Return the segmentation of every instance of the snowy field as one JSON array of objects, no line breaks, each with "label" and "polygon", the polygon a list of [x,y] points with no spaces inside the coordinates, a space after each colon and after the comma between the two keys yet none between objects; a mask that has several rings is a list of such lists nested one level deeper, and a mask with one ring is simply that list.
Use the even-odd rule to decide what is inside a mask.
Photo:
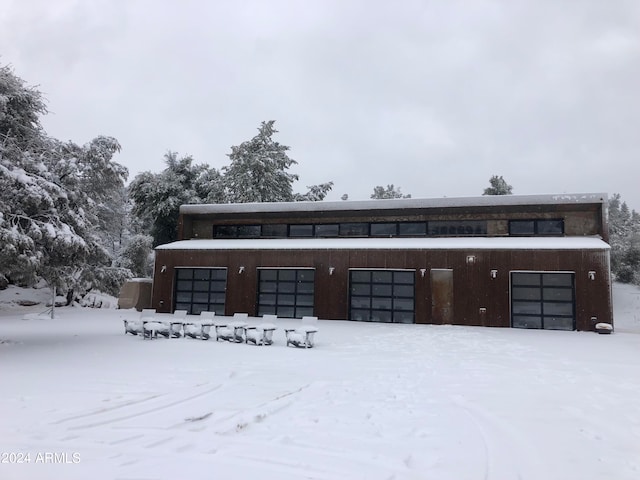
[{"label": "snowy field", "polygon": [[306,479],[563,480],[637,480],[640,476],[640,289],[616,284],[614,295],[616,330],[611,336],[588,333],[465,327],[321,322],[315,349],[285,348],[283,330],[275,331],[276,344],[266,347],[187,339],[146,341],[124,333],[122,318],[138,318],[137,312],[110,309],[60,308],[54,321],[36,316],[44,307],[18,307],[8,301],[20,292],[11,288],[0,293],[0,480],[19,479],[257,479],[272,480]]}]

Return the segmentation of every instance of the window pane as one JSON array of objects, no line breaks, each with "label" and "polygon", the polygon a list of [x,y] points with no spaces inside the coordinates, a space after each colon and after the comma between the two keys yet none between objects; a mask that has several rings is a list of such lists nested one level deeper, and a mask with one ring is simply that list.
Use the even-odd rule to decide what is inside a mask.
[{"label": "window pane", "polygon": [[309,224],[300,225],[296,224],[289,225],[289,233],[290,237],[313,237],[313,225]]},{"label": "window pane", "polygon": [[394,299],[393,305],[395,310],[409,311],[413,312],[414,308],[414,303],[413,299]]},{"label": "window pane", "polygon": [[208,291],[209,289],[209,282],[207,281],[194,281],[193,284],[193,290],[196,291]]},{"label": "window pane", "polygon": [[186,292],[177,292],[176,295],[176,302],[191,302],[191,295],[192,295],[190,291]]},{"label": "window pane", "polygon": [[298,283],[297,289],[297,293],[302,294],[309,293],[313,293],[314,291],[314,283],[312,282],[300,282],[302,283]]},{"label": "window pane", "polygon": [[512,298],[515,300],[540,300],[540,296],[541,292],[540,288],[516,287],[512,287]]},{"label": "window pane", "polygon": [[342,223],[339,227],[339,236],[368,236],[369,232],[368,230],[369,224],[367,223]]},{"label": "window pane", "polygon": [[573,286],[573,274],[543,274],[543,284],[546,286],[565,286],[569,287]]},{"label": "window pane", "polygon": [[297,280],[300,281],[313,282],[314,278],[314,275],[315,271],[310,269],[308,270],[298,270],[297,273]]},{"label": "window pane", "polygon": [[261,293],[259,296],[259,304],[262,305],[276,305],[276,295],[274,294]]},{"label": "window pane", "polygon": [[371,236],[393,236],[397,235],[397,223],[372,223],[370,227],[371,229]]},{"label": "window pane", "polygon": [[359,297],[353,296],[351,300],[351,304],[352,308],[370,308],[371,304],[371,297],[367,296],[368,297]]},{"label": "window pane", "polygon": [[290,295],[288,294],[284,295],[278,294],[278,298],[277,296],[279,306],[280,305],[287,305],[287,306],[291,305],[295,305],[295,299],[296,301],[295,295]]},{"label": "window pane", "polygon": [[486,221],[462,220],[460,221],[432,221],[428,222],[429,231],[429,235],[436,236],[454,236],[477,235],[486,235],[487,231]]},{"label": "window pane", "polygon": [[297,307],[296,310],[295,316],[296,318],[300,318],[304,316],[313,316],[314,312],[313,311],[313,307]]},{"label": "window pane", "polygon": [[537,233],[540,235],[562,235],[564,232],[564,224],[563,220],[537,220]]},{"label": "window pane", "polygon": [[297,305],[300,306],[305,306],[305,307],[314,305],[314,296],[312,295],[298,295],[297,298]]},{"label": "window pane", "polygon": [[192,277],[193,270],[191,269],[176,269],[177,273],[177,279],[191,279]]},{"label": "window pane", "polygon": [[272,305],[261,305],[259,306],[258,315],[261,316],[267,314],[276,314],[276,309],[275,305],[271,306]]},{"label": "window pane", "polygon": [[392,295],[392,285],[388,284],[390,285],[373,284],[372,287],[372,295],[375,296],[384,296],[391,297]]},{"label": "window pane", "polygon": [[261,232],[261,236],[266,237],[276,237],[283,238],[287,237],[288,231],[288,226],[285,224],[266,224],[262,225]]},{"label": "window pane", "polygon": [[404,236],[425,236],[427,232],[427,226],[426,222],[401,222],[398,226],[399,231],[399,235]]},{"label": "window pane", "polygon": [[386,311],[372,310],[371,313],[371,319],[376,322],[391,323],[392,319],[392,312],[390,311]]},{"label": "window pane", "polygon": [[573,318],[566,318],[544,317],[544,329],[555,330],[574,330],[574,323]]},{"label": "window pane", "polygon": [[353,295],[365,295],[370,296],[371,292],[371,285],[369,284],[352,284],[351,289],[352,296]]},{"label": "window pane", "polygon": [[372,308],[375,309],[382,309],[391,310],[392,308],[392,299],[390,298],[382,298],[372,297]]},{"label": "window pane", "polygon": [[210,303],[215,303],[224,305],[225,301],[225,294],[223,293],[212,293],[209,295],[210,299]]},{"label": "window pane", "polygon": [[568,288],[544,288],[544,300],[564,301],[571,302],[573,301],[573,290]]},{"label": "window pane", "polygon": [[283,306],[279,305],[277,308],[277,314],[279,317],[286,318],[294,318],[294,311],[295,313],[294,307],[287,306]]},{"label": "window pane", "polygon": [[194,279],[199,280],[207,280],[209,279],[210,271],[207,269],[194,269],[193,274]]},{"label": "window pane", "polygon": [[260,272],[260,280],[277,280],[277,270],[269,269],[262,269],[258,271]]},{"label": "window pane", "polygon": [[521,328],[542,329],[542,321],[541,317],[529,316],[514,316],[513,319],[512,326],[515,328]]},{"label": "window pane", "polygon": [[535,235],[535,226],[534,221],[530,220],[513,220],[509,222],[509,235]]},{"label": "window pane", "polygon": [[394,272],[393,277],[394,277],[394,281],[397,285],[399,283],[402,284],[409,284],[413,285],[415,276],[414,272]]},{"label": "window pane", "polygon": [[224,292],[226,288],[226,281],[212,281],[210,284],[210,291],[213,292]]},{"label": "window pane", "polygon": [[261,231],[261,227],[258,225],[242,225],[237,227],[237,234],[239,238],[256,238],[260,237]]},{"label": "window pane", "polygon": [[375,283],[391,283],[392,281],[392,272],[390,271],[373,271],[372,274],[372,282]]},{"label": "window pane", "polygon": [[339,234],[339,224],[320,224],[315,226],[315,237],[337,237]]},{"label": "window pane", "polygon": [[296,280],[296,270],[290,269],[283,269],[278,271],[278,280],[281,281],[290,281],[292,282]]},{"label": "window pane", "polygon": [[369,310],[362,310],[352,309],[350,318],[351,320],[360,321],[369,321],[370,319],[369,314]]},{"label": "window pane", "polygon": [[531,302],[513,301],[513,314],[541,314],[541,304],[538,302]]},{"label": "window pane", "polygon": [[237,226],[227,225],[219,225],[214,227],[214,238],[233,238],[237,237]]},{"label": "window pane", "polygon": [[396,297],[409,297],[413,298],[414,294],[414,289],[413,285],[409,286],[410,285],[395,285],[393,290],[395,298]]},{"label": "window pane", "polygon": [[214,280],[221,280],[226,282],[226,269],[224,268],[217,268],[211,270],[211,279]]},{"label": "window pane", "polygon": [[573,316],[573,303],[564,302],[560,303],[544,302],[543,304],[544,314],[556,316],[557,315],[562,315]]},{"label": "window pane", "polygon": [[295,293],[296,285],[294,282],[280,282],[278,285],[278,292],[281,293]]},{"label": "window pane", "polygon": [[512,285],[521,285],[536,286],[540,285],[540,274],[534,273],[512,273]]},{"label": "window pane", "polygon": [[259,287],[260,291],[266,293],[273,293],[277,292],[277,282],[271,281],[261,281]]},{"label": "window pane", "polygon": [[353,282],[370,282],[371,280],[371,272],[369,271],[353,270],[355,271],[351,271],[351,277]]},{"label": "window pane", "polygon": [[209,299],[209,295],[208,292],[194,292],[193,295],[193,302],[198,303],[208,303]]},{"label": "window pane", "polygon": [[414,323],[414,316],[413,312],[407,312],[395,311],[393,314],[393,322],[396,323]]},{"label": "window pane", "polygon": [[179,291],[191,291],[192,289],[192,283],[194,283],[190,280],[180,280],[176,282],[176,289]]}]

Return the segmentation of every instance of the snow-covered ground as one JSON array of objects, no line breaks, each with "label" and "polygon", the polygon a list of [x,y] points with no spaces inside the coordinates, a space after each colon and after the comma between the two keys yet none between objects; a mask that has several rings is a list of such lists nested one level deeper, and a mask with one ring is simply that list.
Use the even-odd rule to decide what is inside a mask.
[{"label": "snow-covered ground", "polygon": [[[138,318],[137,312],[109,309],[59,308],[55,320],[35,316],[45,307],[18,307],[8,301],[25,293],[11,288],[0,294],[0,479],[264,479],[269,480],[306,479],[567,480],[637,480],[640,476],[640,288],[616,284],[614,297],[616,330],[611,336],[591,333],[465,327],[321,322],[314,350],[286,348],[282,329],[275,332],[275,344],[267,347],[188,339],[148,341],[124,334],[122,318]],[[297,323],[281,320],[281,326]]]}]

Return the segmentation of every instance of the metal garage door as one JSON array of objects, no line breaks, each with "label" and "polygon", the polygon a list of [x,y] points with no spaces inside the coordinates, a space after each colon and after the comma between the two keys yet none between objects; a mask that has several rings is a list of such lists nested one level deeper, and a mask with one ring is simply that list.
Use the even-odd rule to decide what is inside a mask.
[{"label": "metal garage door", "polygon": [[187,310],[189,314],[196,315],[203,311],[213,311],[220,315],[224,315],[225,311],[226,282],[227,272],[227,268],[177,268],[176,272],[175,293],[174,302],[176,310]]},{"label": "metal garage door", "polygon": [[565,272],[511,272],[511,322],[513,327],[520,328],[571,330],[575,330],[575,299],[574,274]]},{"label": "metal garage door", "polygon": [[361,270],[350,270],[350,320],[395,323],[415,323],[415,272],[403,270]]},{"label": "metal garage door", "polygon": [[315,269],[296,269],[292,268],[276,269],[261,268],[257,270],[259,275],[258,284],[258,315],[271,314],[276,314],[280,317],[291,318],[300,318],[304,316],[312,316],[314,311],[314,287]]}]

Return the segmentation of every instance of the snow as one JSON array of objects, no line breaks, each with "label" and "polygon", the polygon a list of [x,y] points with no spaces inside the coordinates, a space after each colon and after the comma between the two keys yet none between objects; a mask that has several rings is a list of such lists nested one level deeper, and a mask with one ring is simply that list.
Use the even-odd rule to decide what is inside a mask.
[{"label": "snow", "polygon": [[[262,347],[185,338],[148,341],[124,333],[123,319],[139,320],[138,311],[60,307],[55,320],[24,320],[25,315],[44,307],[5,309],[11,290],[0,291],[0,460],[0,478],[13,480],[66,479],[259,479],[268,480],[318,479],[559,480],[636,480],[640,473],[640,288],[616,284],[614,290],[615,332],[608,336],[587,332],[546,331],[454,326],[398,325],[321,320],[313,349],[285,347],[284,329],[299,326],[301,321],[278,319],[273,345]],[[15,464],[27,454],[31,463]],[[261,320],[248,318],[249,325]]]},{"label": "snow", "polygon": [[491,195],[476,197],[462,197],[422,199],[418,198],[352,201],[316,202],[312,201],[292,202],[271,202],[223,204],[204,204],[182,205],[179,213],[186,214],[207,214],[281,212],[351,211],[378,209],[382,210],[403,208],[408,209],[450,208],[482,206],[513,206],[536,205],[570,204],[593,203],[603,204],[607,202],[607,193],[577,193],[575,194],[549,195]]},{"label": "snow", "polygon": [[435,250],[439,249],[454,250],[458,249],[467,250],[529,250],[540,249],[563,250],[607,250],[611,247],[599,237],[584,236],[582,237],[438,237],[416,238],[318,238],[254,239],[195,239],[178,241],[156,247],[156,250],[268,250],[273,249],[292,250],[365,249],[414,249]]}]

